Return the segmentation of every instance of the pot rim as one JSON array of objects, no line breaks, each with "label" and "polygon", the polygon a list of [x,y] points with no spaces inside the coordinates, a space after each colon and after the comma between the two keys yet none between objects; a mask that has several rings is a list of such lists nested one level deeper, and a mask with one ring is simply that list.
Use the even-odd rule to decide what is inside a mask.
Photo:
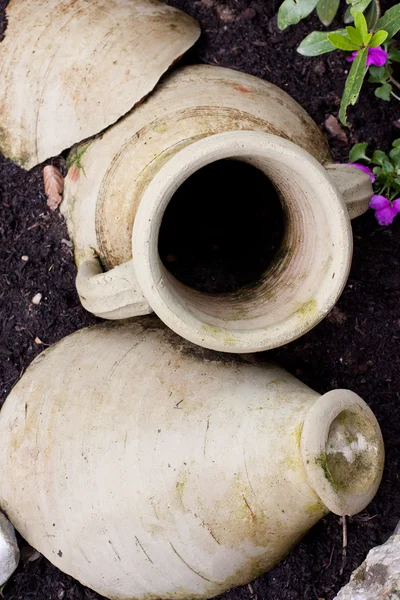
[{"label": "pot rim", "polygon": [[[175,332],[194,343],[211,349],[228,352],[254,352],[274,348],[290,342],[307,332],[326,316],[338,299],[347,280],[352,254],[352,237],[349,216],[341,194],[324,167],[307,152],[292,142],[271,134],[255,131],[231,131],[210,136],[194,142],[177,152],[167,163],[163,165],[145,190],[136,215],[132,235],[133,262],[136,276],[142,291],[154,312]],[[188,288],[176,280],[164,267],[158,253],[158,236],[163,214],[171,198],[183,182],[195,172],[210,163],[225,158],[234,158],[255,164],[259,160],[274,162],[290,172],[291,176],[286,178],[287,185],[302,179],[306,182],[313,195],[314,209],[322,210],[329,228],[332,255],[325,268],[315,297],[286,318],[266,326],[254,326],[254,320],[250,328],[233,325],[229,319],[222,319],[217,323],[192,307],[183,294]],[[202,293],[190,290],[196,300],[201,299]]]},{"label": "pot rim", "polygon": [[375,415],[363,399],[350,390],[340,389],[328,392],[319,398],[308,412],[302,428],[300,443],[300,451],[308,482],[328,509],[338,515],[353,515],[363,511],[376,494],[382,478],[384,463],[384,444],[381,431]]}]

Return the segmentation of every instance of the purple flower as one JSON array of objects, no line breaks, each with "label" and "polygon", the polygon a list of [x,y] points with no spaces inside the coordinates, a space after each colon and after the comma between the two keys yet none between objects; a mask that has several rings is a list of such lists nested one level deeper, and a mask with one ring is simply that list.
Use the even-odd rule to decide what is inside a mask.
[{"label": "purple flower", "polygon": [[372,183],[374,183],[376,178],[375,174],[374,174],[370,168],[364,165],[357,163],[346,163],[350,166],[352,166],[356,167],[369,175],[371,179]]},{"label": "purple flower", "polygon": [[400,198],[395,200],[391,202],[385,197],[381,195],[374,195],[371,199],[369,206],[370,208],[375,210],[375,216],[377,220],[380,225],[390,225],[393,221],[396,215],[400,213]]},{"label": "purple flower", "polygon": [[[380,67],[386,64],[388,56],[388,53],[379,46],[375,48],[368,48],[368,54],[366,63],[368,67],[372,65]],[[359,51],[353,51],[351,57],[347,58],[347,61],[350,62],[354,61]]]}]

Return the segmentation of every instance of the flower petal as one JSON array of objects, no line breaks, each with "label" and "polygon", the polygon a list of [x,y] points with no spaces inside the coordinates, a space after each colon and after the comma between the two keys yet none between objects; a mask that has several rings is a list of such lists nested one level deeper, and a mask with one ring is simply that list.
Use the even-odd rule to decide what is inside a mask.
[{"label": "flower petal", "polygon": [[377,210],[375,214],[377,220],[380,225],[390,225],[397,214],[397,212],[396,208],[392,206],[388,206],[388,207]]},{"label": "flower petal", "polygon": [[351,56],[347,58],[347,62],[353,62],[355,59],[357,55],[357,52],[359,51],[356,51],[352,52]]},{"label": "flower petal", "polygon": [[395,209],[399,215],[400,211],[400,198],[395,200],[394,200],[392,204]]},{"label": "flower petal", "polygon": [[385,65],[387,61],[388,53],[379,46],[375,48],[368,48],[367,67],[373,65],[379,67]]},{"label": "flower petal", "polygon": [[350,166],[353,166],[361,170],[369,175],[373,184],[376,178],[376,176],[375,175],[370,168],[364,165],[357,163],[346,163]]},{"label": "flower petal", "polygon": [[376,211],[391,207],[390,202],[387,198],[381,195],[373,195],[369,204],[369,208],[376,210]]}]

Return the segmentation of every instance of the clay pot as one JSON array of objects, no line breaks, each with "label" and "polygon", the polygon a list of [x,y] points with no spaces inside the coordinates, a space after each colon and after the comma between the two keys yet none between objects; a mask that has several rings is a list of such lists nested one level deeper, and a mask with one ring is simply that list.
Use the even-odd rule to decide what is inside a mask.
[{"label": "clay pot", "polygon": [[[197,344],[222,351],[247,352],[269,349],[287,343],[310,329],[324,317],[338,299],[347,279],[352,253],[350,218],[365,212],[372,192],[370,177],[353,167],[333,165],[326,142],[316,125],[298,104],[277,87],[254,77],[218,67],[198,66],[185,68],[168,75],[148,100],[98,139],[82,149],[80,169],[73,167],[68,174],[62,206],[74,244],[78,270],[77,287],[83,306],[101,318],[115,319],[155,312],[177,333]],[[216,296],[195,291],[177,281],[162,264],[158,252],[158,237],[161,220],[171,198],[182,183],[195,172],[211,162],[228,158],[247,162],[261,170],[272,182],[279,194],[287,218],[282,249],[257,283],[235,293]]]},{"label": "clay pot", "polygon": [[28,169],[80,141],[96,134],[116,121],[151,91],[161,76],[199,37],[200,30],[196,22],[184,13],[154,0],[12,0],[7,7],[8,26],[4,40],[1,44],[2,84],[0,88],[0,149],[4,155]]},{"label": "clay pot", "polygon": [[384,449],[379,426],[370,409],[361,398],[349,390],[335,390],[321,396],[280,368],[247,362],[193,346],[150,318],[98,326],[75,333],[44,352],[35,360],[7,398],[0,414],[0,473],[0,505],[22,536],[56,566],[106,597],[116,599],[186,599],[210,598],[254,578],[276,564],[305,533],[330,510],[337,514],[353,514],[364,509],[376,492],[382,474]]}]

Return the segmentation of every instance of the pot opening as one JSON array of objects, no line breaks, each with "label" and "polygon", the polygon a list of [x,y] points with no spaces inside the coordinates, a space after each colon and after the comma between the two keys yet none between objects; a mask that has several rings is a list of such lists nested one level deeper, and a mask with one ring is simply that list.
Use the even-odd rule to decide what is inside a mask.
[{"label": "pot opening", "polygon": [[[233,131],[197,140],[176,153],[159,171],[145,191],[135,219],[132,242],[135,270],[142,291],[153,310],[176,332],[190,340],[206,347],[224,351],[249,352],[276,347],[299,336],[320,320],[335,302],[346,280],[351,254],[351,235],[348,216],[339,194],[320,165],[301,149],[287,141],[262,132]],[[212,256],[219,254],[225,259],[222,264]],[[205,288],[205,280],[212,281],[212,287]]]},{"label": "pot opening", "polygon": [[325,465],[322,465],[333,487],[340,491],[351,494],[362,494],[370,488],[376,478],[376,474],[381,460],[375,430],[371,421],[366,414],[352,412],[351,410],[343,410],[333,421],[330,426],[326,446]]},{"label": "pot opening", "polygon": [[284,211],[277,191],[270,179],[256,167],[238,160],[224,159],[209,164],[200,169],[183,182],[171,199],[164,213],[159,233],[158,248],[160,257],[166,269],[179,281],[190,288],[202,292],[214,294],[228,294],[259,282],[265,272],[276,260],[282,247],[286,222]]},{"label": "pot opening", "polygon": [[382,436],[377,420],[368,405],[356,394],[348,390],[339,389],[328,392],[319,398],[310,409],[303,424],[300,442],[301,456],[309,484],[329,510],[339,515],[353,515],[363,510],[375,495],[381,479],[384,465],[384,448]]}]

